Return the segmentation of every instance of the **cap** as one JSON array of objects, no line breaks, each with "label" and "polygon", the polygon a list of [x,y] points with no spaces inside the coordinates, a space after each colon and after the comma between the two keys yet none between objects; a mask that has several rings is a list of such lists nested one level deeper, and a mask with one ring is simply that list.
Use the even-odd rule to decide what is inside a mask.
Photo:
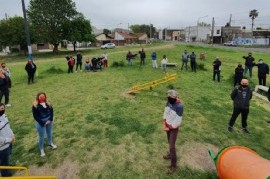
[{"label": "cap", "polygon": [[168,90],[167,93],[167,95],[173,98],[175,98],[179,95],[178,94],[175,90]]}]

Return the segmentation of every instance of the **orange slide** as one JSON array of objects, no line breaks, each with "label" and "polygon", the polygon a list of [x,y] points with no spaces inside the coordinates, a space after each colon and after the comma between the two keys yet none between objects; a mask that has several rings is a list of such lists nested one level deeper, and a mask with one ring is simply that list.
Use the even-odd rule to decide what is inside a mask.
[{"label": "orange slide", "polygon": [[215,158],[213,155],[213,152],[209,150],[209,153],[211,157],[214,161],[216,166],[218,175],[220,179],[270,179],[270,161],[265,159],[260,156],[254,151],[246,147],[240,146],[229,146],[219,151]]}]

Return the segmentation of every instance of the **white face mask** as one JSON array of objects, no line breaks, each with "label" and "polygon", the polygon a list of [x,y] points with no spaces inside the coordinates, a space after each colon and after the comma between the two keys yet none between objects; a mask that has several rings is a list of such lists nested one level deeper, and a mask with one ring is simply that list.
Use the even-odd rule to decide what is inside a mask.
[{"label": "white face mask", "polygon": [[45,102],[39,104],[42,105],[45,109],[47,107]]},{"label": "white face mask", "polygon": [[259,64],[263,64],[263,61],[260,61]]}]

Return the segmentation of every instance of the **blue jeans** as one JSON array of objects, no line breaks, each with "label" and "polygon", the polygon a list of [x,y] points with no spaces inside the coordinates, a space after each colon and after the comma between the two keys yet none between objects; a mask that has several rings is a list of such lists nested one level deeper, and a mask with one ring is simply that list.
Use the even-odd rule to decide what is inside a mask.
[{"label": "blue jeans", "polygon": [[[9,157],[11,153],[11,147],[9,147],[1,151],[0,152],[0,165],[3,166],[9,166]],[[1,170],[1,176],[4,177],[12,176],[9,170]]]},{"label": "blue jeans", "polygon": [[132,59],[127,59],[128,61],[128,65],[132,65]]},{"label": "blue jeans", "polygon": [[244,74],[246,74],[249,69],[249,75],[251,80],[252,78],[252,66],[245,66]]},{"label": "blue jeans", "polygon": [[37,121],[36,123],[36,127],[39,137],[39,149],[42,150],[44,149],[44,142],[45,132],[46,130],[48,140],[48,144],[52,144],[52,131],[53,123],[51,120],[51,123],[46,126],[41,126]]}]

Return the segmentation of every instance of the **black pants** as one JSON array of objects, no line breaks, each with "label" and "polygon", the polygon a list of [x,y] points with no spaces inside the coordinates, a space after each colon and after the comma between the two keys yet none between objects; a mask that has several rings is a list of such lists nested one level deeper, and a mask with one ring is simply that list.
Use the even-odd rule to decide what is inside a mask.
[{"label": "black pants", "polygon": [[141,58],[140,61],[140,65],[144,65],[145,63],[145,58]]},{"label": "black pants", "polygon": [[266,75],[258,75],[259,85],[267,86],[266,85]]},{"label": "black pants", "polygon": [[217,81],[220,82],[220,70],[214,70],[213,73],[213,79],[215,82],[216,75],[217,77]]},{"label": "black pants", "polygon": [[2,102],[2,99],[4,95],[5,97],[5,104],[8,104],[9,102],[9,89],[3,89],[5,90],[0,90],[0,102]]},{"label": "black pants", "polygon": [[[9,147],[1,151],[0,152],[0,165],[3,166],[9,166],[9,157],[11,153],[11,147]],[[3,178],[4,177],[12,176],[9,170],[1,170],[1,174]]]},{"label": "black pants", "polygon": [[235,87],[238,83],[239,86],[243,77],[239,76],[241,77],[236,76],[235,78],[234,76],[234,85]]},{"label": "black pants", "polygon": [[246,109],[240,108],[234,108],[233,111],[233,113],[229,122],[229,126],[232,127],[233,127],[234,124],[239,114],[241,113],[242,121],[242,127],[245,128],[247,127],[247,119],[249,111],[249,108],[244,108]]},{"label": "black pants", "polygon": [[79,66],[81,71],[82,67],[82,62],[77,62],[76,65],[76,72],[78,69]]},{"label": "black pants", "polygon": [[177,137],[178,132],[178,128],[176,129],[171,129],[168,131],[167,132],[167,139],[169,144],[169,148],[171,160],[171,165],[172,167],[176,167],[177,162],[177,158],[176,153],[175,144]]},{"label": "black pants", "polygon": [[73,73],[73,67],[75,66],[68,66],[68,73]]},{"label": "black pants", "polygon": [[187,68],[188,62],[189,61],[182,61],[182,65],[181,70],[183,70],[184,64],[187,72],[188,66]]},{"label": "black pants", "polygon": [[190,63],[191,65],[191,70],[195,72],[196,72],[196,62],[191,61]]},{"label": "black pants", "polygon": [[34,73],[28,73],[28,84],[30,84],[30,82],[34,83]]}]

